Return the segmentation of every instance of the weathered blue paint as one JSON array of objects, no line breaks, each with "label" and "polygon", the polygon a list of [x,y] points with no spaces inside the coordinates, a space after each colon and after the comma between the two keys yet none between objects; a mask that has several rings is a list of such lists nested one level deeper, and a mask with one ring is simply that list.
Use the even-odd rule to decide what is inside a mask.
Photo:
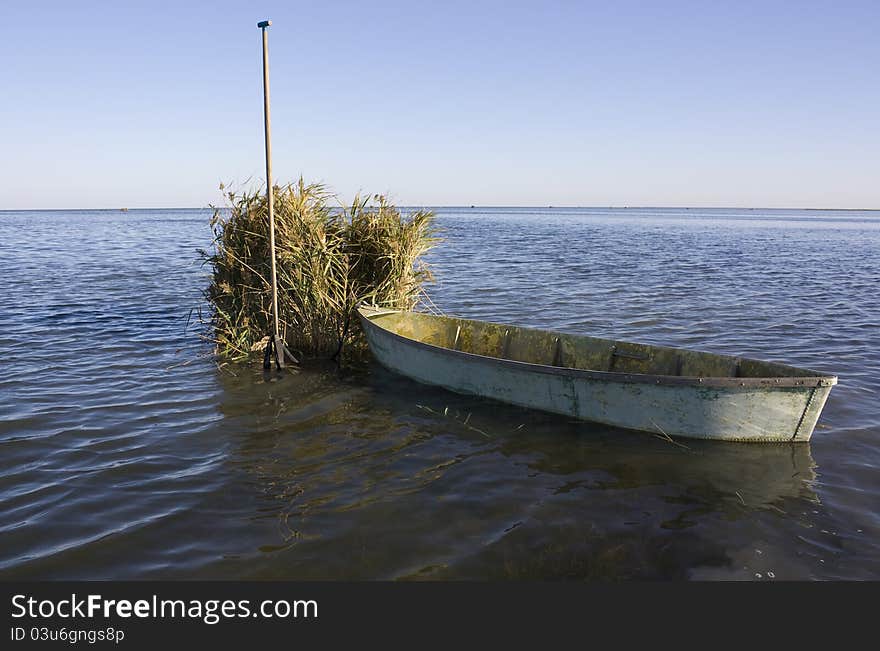
[{"label": "weathered blue paint", "polygon": [[[649,345],[619,342],[428,315],[361,307],[359,312],[371,351],[381,364],[412,379],[462,393],[478,395],[514,404],[625,428],[672,436],[737,441],[787,442],[809,440],[836,377],[784,365]],[[651,374],[652,369],[682,369],[704,371],[706,375]],[[627,372],[610,371],[583,364],[592,360]],[[721,375],[726,369],[749,376]],[[561,347],[563,365],[558,365]]]}]

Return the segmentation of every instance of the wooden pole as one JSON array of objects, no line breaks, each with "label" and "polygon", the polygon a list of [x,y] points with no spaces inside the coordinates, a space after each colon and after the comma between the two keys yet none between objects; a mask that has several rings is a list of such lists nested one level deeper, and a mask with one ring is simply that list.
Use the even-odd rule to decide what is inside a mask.
[{"label": "wooden pole", "polygon": [[[267,29],[271,24],[270,19],[257,23],[262,33],[263,88],[264,92],[264,124],[267,194],[271,264],[272,303],[273,307],[274,328],[269,345],[274,352],[276,367],[280,369],[285,367],[284,354],[285,346],[280,337],[275,246],[274,209],[274,197],[271,164],[271,147],[268,52]],[[270,351],[267,346],[267,354],[264,359],[264,367],[268,368],[271,364]]]}]

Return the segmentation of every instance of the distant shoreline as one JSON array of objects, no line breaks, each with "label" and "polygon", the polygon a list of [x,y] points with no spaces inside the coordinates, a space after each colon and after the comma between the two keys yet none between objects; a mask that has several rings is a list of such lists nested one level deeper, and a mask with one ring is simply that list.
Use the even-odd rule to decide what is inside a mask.
[{"label": "distant shoreline", "polygon": [[[472,210],[495,209],[550,210],[675,210],[710,210],[789,211],[834,212],[880,212],[880,208],[852,208],[758,207],[746,207],[724,206],[711,207],[701,206],[606,206],[534,205],[530,206],[522,205],[443,205],[414,204],[400,206],[406,209],[428,208],[435,210],[453,209]],[[213,210],[209,205],[200,207],[150,207],[124,208],[40,208],[0,209],[0,213],[25,212],[112,212],[155,211],[159,210],[166,211],[179,210],[194,211]]]}]

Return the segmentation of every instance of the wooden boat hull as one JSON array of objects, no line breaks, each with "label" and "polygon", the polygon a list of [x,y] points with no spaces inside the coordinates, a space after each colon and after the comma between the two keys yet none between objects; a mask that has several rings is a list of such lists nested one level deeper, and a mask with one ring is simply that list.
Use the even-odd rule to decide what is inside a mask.
[{"label": "wooden boat hull", "polygon": [[[358,313],[372,353],[384,367],[420,382],[518,405],[619,427],[669,436],[733,441],[788,442],[809,440],[836,377],[784,365],[670,348],[604,340],[451,318],[361,307]],[[627,367],[667,365],[675,370],[704,369],[705,375],[661,375],[628,371]],[[716,372],[729,363],[739,374],[772,370],[770,377],[744,377]],[[600,359],[605,346],[609,371],[586,367],[582,360]],[[471,329],[466,337],[463,328]]]}]

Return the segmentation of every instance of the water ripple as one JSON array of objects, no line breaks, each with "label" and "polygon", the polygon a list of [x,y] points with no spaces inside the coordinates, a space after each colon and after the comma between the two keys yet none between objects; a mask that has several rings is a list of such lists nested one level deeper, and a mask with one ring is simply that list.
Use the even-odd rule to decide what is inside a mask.
[{"label": "water ripple", "polygon": [[429,255],[438,280],[431,297],[442,310],[461,316],[777,360],[840,375],[810,446],[763,446],[693,442],[686,451],[656,439],[425,388],[376,367],[346,371],[317,365],[279,379],[242,366],[219,370],[186,320],[208,279],[195,250],[210,247],[209,210],[0,212],[0,272],[6,280],[0,306],[0,570],[2,578],[382,578],[386,579],[501,578],[745,578],[880,578],[880,514],[878,510],[880,330],[880,217],[870,212],[662,209],[450,209],[438,211],[446,242]]}]

